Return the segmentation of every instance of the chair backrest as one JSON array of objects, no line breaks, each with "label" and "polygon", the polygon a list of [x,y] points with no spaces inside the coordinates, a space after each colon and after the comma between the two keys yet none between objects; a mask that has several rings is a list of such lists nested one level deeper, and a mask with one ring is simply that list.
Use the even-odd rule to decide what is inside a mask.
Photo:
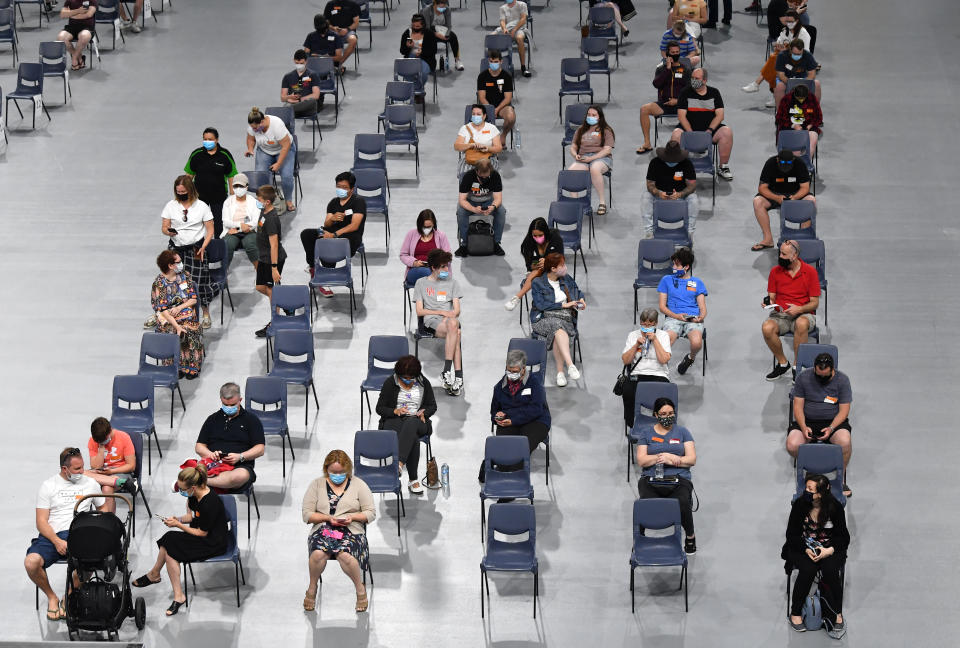
[{"label": "chair backrest", "polygon": [[566,247],[573,250],[580,249],[582,238],[583,210],[579,201],[565,201],[559,200],[551,202],[548,212],[548,226],[557,230]]},{"label": "chair backrest", "polygon": [[[314,342],[312,332],[303,330],[289,329],[278,329],[274,337],[273,352],[275,364],[296,365],[306,365],[307,369],[311,371],[314,363]],[[302,360],[296,360],[292,358],[305,358]],[[281,360],[281,355],[287,357]]]},{"label": "chair backrest", "polygon": [[410,132],[416,135],[416,109],[414,105],[410,104],[392,104],[385,107],[384,129],[389,131]]},{"label": "chair backrest", "polygon": [[811,93],[815,93],[816,86],[814,80],[802,78],[788,78],[786,86],[786,93],[790,93],[797,87],[801,85],[806,85]]},{"label": "chair backrest", "polygon": [[227,272],[229,261],[227,254],[226,242],[221,238],[213,238],[209,243],[207,249],[207,257],[210,273],[210,277],[213,282],[221,285],[225,284],[227,277]]},{"label": "chair backrest", "polygon": [[547,365],[547,350],[546,343],[542,340],[538,340],[527,338],[510,338],[507,350],[519,349],[524,351],[527,357],[527,371],[531,377],[539,380],[541,385],[544,385]]},{"label": "chair backrest", "polygon": [[218,496],[223,504],[225,512],[230,528],[230,532],[227,538],[227,548],[224,554],[232,554],[238,550],[238,520],[236,499],[233,495],[227,494],[220,494]]},{"label": "chair backrest", "polygon": [[680,405],[677,385],[673,383],[653,382],[640,381],[636,383],[635,398],[634,421],[635,426],[651,421],[652,417],[641,413],[645,409],[652,412],[655,401],[659,398],[664,397],[669,398],[675,405],[676,414],[679,420]]},{"label": "chair backrest", "polygon": [[484,51],[497,50],[504,54],[512,52],[513,40],[509,35],[500,33],[487,34],[484,39]]},{"label": "chair backrest", "polygon": [[800,249],[799,254],[801,260],[813,266],[817,270],[822,289],[826,285],[826,260],[825,245],[823,241],[819,239],[802,239],[796,239]]},{"label": "chair backrest", "polygon": [[314,250],[315,268],[320,262],[327,263],[327,269],[331,268],[330,264],[336,265],[343,262],[346,267],[350,267],[351,263],[350,246],[350,242],[343,238],[334,238],[330,239],[320,238],[316,241]]},{"label": "chair backrest", "polygon": [[833,360],[835,369],[839,367],[838,346],[830,344],[806,343],[798,345],[796,356],[795,365],[798,376],[803,369],[813,367],[815,359],[820,353],[829,353]]},{"label": "chair backrest", "polygon": [[661,530],[673,527],[676,538],[679,542],[681,522],[679,503],[677,499],[666,497],[661,498],[638,499],[634,501],[633,512],[633,532],[635,547],[638,539],[642,535],[641,529]]},{"label": "chair backrest", "polygon": [[267,376],[247,377],[244,388],[245,400],[244,408],[259,418],[266,429],[268,425],[273,424],[280,429],[286,428],[288,405],[287,383],[282,378]]},{"label": "chair backrest", "polygon": [[354,173],[357,169],[372,168],[386,168],[386,139],[384,135],[380,133],[357,133],[354,138],[354,150],[353,165]]},{"label": "chair backrest", "polygon": [[687,230],[689,214],[687,203],[681,200],[653,200],[653,220],[655,237],[659,230],[664,230],[667,232],[671,232],[675,230]]},{"label": "chair backrest", "polygon": [[279,284],[273,287],[271,298],[271,324],[282,322],[283,328],[302,328],[306,331],[310,329],[311,314],[312,306],[309,287],[305,285]]},{"label": "chair backrest", "polygon": [[10,8],[14,6],[13,0],[0,0],[0,9],[3,9]]},{"label": "chair backrest", "polygon": [[[393,458],[393,470],[397,470],[399,459],[399,449],[397,433],[392,430],[361,430],[355,432],[353,457],[355,469],[363,465],[360,459],[377,460]],[[371,469],[370,465],[365,468]]]},{"label": "chair backrest", "polygon": [[43,74],[47,76],[63,74],[66,68],[66,44],[61,41],[47,41],[39,43],[39,60],[42,66]]},{"label": "chair backrest", "polygon": [[782,130],[778,132],[777,141],[777,148],[778,152],[783,150],[800,151],[802,155],[806,155],[809,149],[810,138],[809,131],[805,130]]},{"label": "chair backrest", "polygon": [[529,472],[530,453],[528,443],[525,437],[519,436],[488,436],[485,441],[484,462],[487,471],[493,470],[492,465],[512,466],[519,463],[523,463],[523,469]]},{"label": "chair backrest", "polygon": [[354,172],[356,180],[355,188],[356,194],[364,198],[367,204],[368,211],[381,212],[387,207],[387,184],[386,173],[383,168],[355,168]]},{"label": "chair backrest", "polygon": [[415,88],[415,84],[409,81],[403,80],[395,80],[386,82],[385,95],[385,106],[392,104],[412,104],[414,100]]},{"label": "chair backrest", "polygon": [[152,381],[148,376],[132,375],[117,375],[113,378],[111,408],[113,412],[123,411],[127,412],[134,411],[140,411],[151,412],[151,418],[154,405],[154,387]]},{"label": "chair backrest", "polygon": [[[485,111],[485,121],[491,123],[495,123],[496,118],[495,111],[495,107],[489,104],[483,104]],[[473,104],[467,104],[464,109],[464,125],[471,122]]]},{"label": "chair backrest", "polygon": [[594,72],[601,71],[609,71],[608,39],[601,37],[592,36],[582,39],[581,44],[581,56],[590,62],[590,70]]},{"label": "chair backrest", "polygon": [[805,491],[806,474],[821,474],[828,477],[831,485],[831,493],[842,503],[846,502],[842,492],[843,480],[843,460],[841,446],[829,443],[805,443],[798,448],[796,468],[796,480],[797,484],[795,498],[801,495]]},{"label": "chair backrest", "polygon": [[394,80],[401,81],[407,81],[414,84],[414,94],[425,94],[425,91],[421,83],[420,74],[422,70],[420,58],[401,58],[394,60]]},{"label": "chair backrest", "polygon": [[118,16],[118,0],[98,0],[95,15],[95,22],[103,24],[106,23],[112,23]]},{"label": "chair backrest", "polygon": [[307,58],[307,69],[314,75],[318,77],[324,78],[335,74],[335,64],[332,58],[324,56],[312,56]]},{"label": "chair backrest", "polygon": [[260,186],[273,185],[273,176],[272,172],[265,170],[251,170],[242,172],[248,177],[248,191],[251,193],[256,193],[256,191]]},{"label": "chair backrest", "polygon": [[[487,522],[487,552],[488,556],[507,549],[513,553],[520,551],[527,553],[530,559],[535,557],[536,537],[536,527],[535,510],[532,505],[520,503],[495,503],[490,506]],[[527,535],[526,539],[519,542],[497,539],[498,534],[506,537]]]},{"label": "chair backrest", "polygon": [[578,103],[576,104],[569,104],[565,107],[564,114],[564,124],[565,130],[564,139],[564,143],[571,143],[577,130],[585,121],[586,115],[589,105]]},{"label": "chair backrest", "polygon": [[557,182],[557,201],[571,201],[581,204],[584,211],[590,210],[591,202],[592,182],[590,176],[590,172],[586,170],[565,170],[558,171]]},{"label": "chair backrest", "polygon": [[134,448],[135,458],[135,465],[133,475],[139,484],[141,479],[142,467],[143,443],[143,435],[135,432],[133,433],[129,433],[128,435]]},{"label": "chair backrest", "polygon": [[589,87],[590,76],[589,65],[589,61],[584,58],[576,57],[578,58],[565,58],[561,60],[561,90]]},{"label": "chair backrest", "polygon": [[[780,240],[794,238],[813,239],[817,238],[816,231],[816,205],[813,201],[803,200],[785,200],[780,207]],[[810,224],[806,227],[801,227],[805,224]]]},{"label": "chair backrest", "polygon": [[612,7],[606,6],[602,7],[594,6],[589,9],[588,18],[592,33],[595,28],[601,29],[612,28],[615,21],[615,14]]},{"label": "chair backrest", "polygon": [[409,354],[409,342],[405,336],[385,335],[370,336],[368,343],[367,363],[368,373],[376,369],[393,370],[394,365],[400,358]]},{"label": "chair backrest", "polygon": [[642,270],[651,270],[656,271],[661,270],[666,274],[672,272],[671,262],[671,257],[675,250],[675,246],[673,242],[668,240],[653,238],[655,239],[643,239],[638,242],[638,271]]},{"label": "chair backrest", "polygon": [[[174,376],[179,372],[180,364],[180,337],[174,334],[151,332],[144,332],[141,340],[139,360],[139,365],[141,369],[157,370],[161,360],[173,360],[173,364],[169,366],[169,370]],[[149,361],[154,360],[156,364]]]},{"label": "chair backrest", "polygon": [[292,137],[295,132],[295,115],[293,107],[289,105],[268,107],[264,110],[264,114],[277,117],[283,121],[287,129],[291,134]]},{"label": "chair backrest", "polygon": [[691,154],[702,155],[709,153],[714,145],[710,133],[703,131],[687,131],[682,133],[680,143],[682,148]]},{"label": "chair backrest", "polygon": [[11,6],[6,8],[0,9],[0,40],[9,42],[15,39],[16,30],[14,9]]},{"label": "chair backrest", "polygon": [[20,62],[18,69],[18,75],[16,92],[28,94],[42,94],[43,88],[43,69],[41,63],[36,63]]}]

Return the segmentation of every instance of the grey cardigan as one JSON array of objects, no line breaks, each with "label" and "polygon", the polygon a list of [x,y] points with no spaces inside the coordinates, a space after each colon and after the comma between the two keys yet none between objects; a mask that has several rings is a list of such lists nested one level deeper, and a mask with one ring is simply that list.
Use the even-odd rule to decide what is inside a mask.
[{"label": "grey cardigan", "polygon": [[[334,515],[343,515],[361,512],[365,514],[368,523],[372,522],[376,516],[372,493],[366,483],[356,476],[351,476],[348,486],[338,503]],[[331,514],[326,487],[326,478],[322,476],[313,480],[308,487],[302,502],[302,518],[305,523],[309,523],[310,516],[315,513]],[[353,521],[347,526],[353,534],[363,534],[365,527],[361,522]],[[316,522],[311,528],[311,534],[319,528],[320,524]]]}]

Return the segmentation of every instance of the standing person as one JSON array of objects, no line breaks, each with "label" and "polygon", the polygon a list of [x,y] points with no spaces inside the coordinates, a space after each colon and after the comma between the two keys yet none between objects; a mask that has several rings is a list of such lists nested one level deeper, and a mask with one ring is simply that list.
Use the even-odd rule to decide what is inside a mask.
[{"label": "standing person", "polygon": [[570,148],[571,154],[574,160],[567,169],[574,170],[589,170],[594,191],[599,201],[596,213],[599,217],[607,213],[607,207],[604,201],[604,174],[612,170],[612,154],[615,143],[614,130],[606,123],[602,108],[592,104],[587,110],[584,123],[575,132]]},{"label": "standing person", "polygon": [[452,14],[449,10],[448,0],[434,0],[428,12],[424,14],[427,30],[431,31],[439,42],[449,43],[455,59],[455,69],[461,72],[464,68],[460,59],[460,47],[458,38],[452,27]]},{"label": "standing person", "polygon": [[[133,474],[136,469],[136,454],[131,438],[126,432],[113,429],[108,419],[98,416],[91,424],[91,437],[88,441],[87,445],[91,468],[83,473],[98,483],[103,493],[125,492],[135,497],[137,489]],[[114,512],[116,508],[115,498],[106,498],[103,511]]]},{"label": "standing person", "polygon": [[552,253],[563,254],[563,241],[558,230],[549,227],[547,221],[542,217],[535,217],[528,227],[528,231],[521,243],[521,255],[523,256],[527,274],[520,290],[503,305],[508,312],[514,310],[521,300],[531,289],[533,280],[542,275],[545,257]]},{"label": "standing person", "polygon": [[462,291],[457,281],[450,277],[450,263],[453,257],[448,251],[435,249],[429,253],[427,262],[431,271],[430,275],[420,278],[414,285],[415,307],[418,318],[422,318],[423,326],[437,337],[445,339],[444,366],[441,376],[441,383],[449,395],[456,396],[461,395],[463,384],[460,341],[461,331],[459,319]]},{"label": "standing person", "polygon": [[196,308],[198,297],[192,277],[186,270],[181,255],[176,250],[166,249],[159,254],[156,261],[160,273],[153,283],[151,290],[151,302],[154,313],[153,319],[156,333],[177,334],[180,338],[180,376],[190,380],[195,379],[199,374],[204,357],[203,330],[198,317]]},{"label": "standing person", "polygon": [[[281,223],[273,203],[276,197],[276,190],[270,185],[263,185],[258,189],[256,205],[261,211],[257,226],[256,238],[258,254],[258,263],[256,269],[256,290],[270,299],[272,298],[272,286],[281,282],[281,276],[286,257],[286,253],[280,241],[281,233]],[[268,322],[263,328],[256,331],[255,336],[263,338],[267,335]]]},{"label": "standing person", "polygon": [[567,377],[576,381],[582,376],[571,357],[570,340],[577,334],[577,325],[578,313],[586,307],[583,294],[572,277],[567,274],[567,267],[564,255],[560,253],[551,253],[545,257],[542,274],[532,282],[532,303],[530,317],[533,334],[546,341],[548,350],[552,349],[557,371],[556,383],[559,388],[568,385]]},{"label": "standing person", "polygon": [[294,52],[293,59],[296,68],[284,75],[281,85],[281,101],[292,106],[295,117],[307,117],[316,114],[322,101],[319,84],[315,84],[311,73],[306,70],[307,54],[305,50],[299,49]]},{"label": "standing person", "polygon": [[488,62],[486,70],[481,71],[477,78],[477,100],[481,107],[481,116],[485,119],[486,113],[483,105],[493,105],[495,117],[503,120],[503,127],[500,131],[500,149],[504,148],[506,144],[506,135],[513,129],[516,119],[516,114],[512,103],[514,88],[514,81],[512,75],[502,68],[502,55],[499,50],[493,49],[487,53]]},{"label": "standing person", "polygon": [[668,333],[671,346],[681,336],[687,337],[690,344],[690,351],[678,364],[677,373],[683,376],[693,363],[696,355],[703,346],[704,327],[703,323],[707,314],[705,297],[709,294],[702,280],[692,275],[692,266],[694,262],[694,254],[687,248],[678,248],[671,257],[673,274],[663,277],[660,281],[657,290],[659,294],[659,309],[665,318],[662,329]]},{"label": "standing person", "polygon": [[697,182],[695,169],[686,152],[677,141],[672,140],[667,142],[665,147],[657,148],[656,154],[649,162],[646,177],[646,189],[641,198],[641,214],[645,238],[652,238],[654,229],[653,218],[654,202],[665,200],[682,200],[686,202],[688,217],[688,229],[692,235],[695,230],[697,217],[699,212],[699,199],[696,193]]},{"label": "standing person", "polygon": [[228,262],[232,259],[234,253],[241,245],[255,269],[259,258],[256,242],[256,226],[260,216],[260,210],[256,208],[256,199],[248,193],[249,180],[244,173],[237,173],[232,179],[232,193],[224,202],[222,207],[223,229],[221,236],[226,243]]},{"label": "standing person", "polygon": [[84,50],[96,34],[95,25],[95,16],[97,5],[97,0],[64,0],[64,6],[60,13],[60,17],[69,21],[58,34],[57,40],[64,42],[72,60],[72,70],[77,71],[86,67]]},{"label": "standing person", "polygon": [[208,205],[213,215],[214,237],[220,237],[223,231],[222,210],[223,204],[231,192],[231,179],[238,174],[234,159],[230,152],[219,145],[219,134],[217,129],[213,127],[204,128],[202,145],[190,153],[184,171],[193,179],[200,200]]},{"label": "standing person", "polygon": [[521,68],[521,74],[525,77],[530,77],[531,73],[526,66],[526,41],[530,39],[527,26],[528,18],[528,4],[522,0],[505,0],[499,9],[499,26],[495,32],[506,34],[516,41]]},{"label": "standing person", "polygon": [[623,388],[622,397],[624,409],[624,419],[627,427],[632,429],[634,425],[636,382],[669,382],[669,363],[671,356],[671,339],[666,331],[657,329],[659,314],[655,308],[646,308],[639,314],[640,328],[629,333],[621,357],[622,364],[628,369],[628,380]]},{"label": "standing person", "polygon": [[706,85],[708,74],[705,68],[698,68],[692,71],[689,87],[681,93],[677,105],[677,113],[680,126],[674,130],[671,138],[679,142],[683,132],[705,131],[711,134],[713,143],[718,145],[719,166],[716,173],[724,180],[733,181],[733,174],[729,167],[729,160],[732,152],[733,140],[732,129],[723,123],[724,107],[722,96],[717,88]]},{"label": "standing person", "polygon": [[423,209],[417,217],[416,226],[407,233],[401,246],[400,258],[406,267],[405,276],[405,285],[410,286],[414,285],[419,278],[430,274],[430,269],[427,263],[428,254],[434,249],[440,249],[450,252],[451,248],[447,236],[438,229],[436,217],[433,211],[429,209]]},{"label": "standing person", "polygon": [[490,159],[480,159],[473,168],[467,171],[460,180],[457,213],[459,246],[454,254],[458,257],[468,257],[467,242],[468,227],[471,215],[492,216],[495,245],[494,251],[496,255],[504,256],[505,252],[501,246],[501,240],[507,211],[502,204],[502,179],[498,171],[494,170]]},{"label": "standing person", "polygon": [[[421,70],[419,78],[419,90],[424,90],[430,74],[436,71],[437,40],[434,33],[426,28],[426,20],[422,14],[418,13],[411,17],[411,26],[401,35],[400,54],[406,58],[419,58],[421,63]],[[417,101],[423,101],[423,95],[418,95]]]},{"label": "standing person", "polygon": [[358,40],[356,32],[359,26],[360,6],[351,0],[329,0],[325,6],[323,14],[334,32],[345,42],[342,61],[346,61],[356,49]]},{"label": "standing person", "polygon": [[[717,20],[719,16],[719,5],[718,0],[708,0],[708,21],[704,26],[708,28],[716,28]],[[733,12],[732,7],[732,0],[723,0],[723,11],[722,24],[729,26],[731,25],[731,17]]]},{"label": "standing person", "polygon": [[290,133],[280,117],[266,115],[257,107],[253,107],[248,115],[248,124],[245,157],[252,157],[256,148],[255,167],[257,171],[268,171],[280,175],[287,213],[295,211],[296,207],[292,200],[294,193],[294,174],[297,150]]},{"label": "standing person", "polygon": [[[324,224],[319,228],[307,228],[301,231],[300,236],[311,277],[314,273],[314,255],[316,239],[345,238],[350,242],[350,256],[354,255],[362,244],[367,209],[365,199],[356,194],[356,177],[351,171],[344,171],[335,176],[335,186],[336,196],[328,202]],[[334,293],[322,285],[316,289],[325,297],[332,297]]]}]

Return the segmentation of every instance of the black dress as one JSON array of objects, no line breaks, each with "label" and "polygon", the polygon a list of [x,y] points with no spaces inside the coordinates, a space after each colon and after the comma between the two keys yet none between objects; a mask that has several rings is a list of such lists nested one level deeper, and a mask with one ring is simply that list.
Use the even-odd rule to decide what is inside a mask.
[{"label": "black dress", "polygon": [[157,542],[158,546],[165,548],[168,555],[181,562],[196,562],[223,554],[227,548],[228,529],[225,509],[219,496],[211,490],[199,501],[193,496],[188,498],[188,507],[192,512],[193,516],[189,525],[192,528],[198,528],[208,533],[205,537],[196,536],[177,530],[168,531]]}]

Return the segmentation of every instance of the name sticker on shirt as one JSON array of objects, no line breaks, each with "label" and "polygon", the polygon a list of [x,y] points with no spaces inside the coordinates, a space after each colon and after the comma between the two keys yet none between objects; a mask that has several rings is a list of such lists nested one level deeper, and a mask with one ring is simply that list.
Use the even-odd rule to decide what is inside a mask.
[{"label": "name sticker on shirt", "polygon": [[528,396],[532,394],[532,392],[531,388],[525,388],[525,389],[521,391],[521,395],[524,396]]},{"label": "name sticker on shirt", "polygon": [[262,227],[264,225],[265,221],[265,217],[261,217],[258,222],[258,227]]},{"label": "name sticker on shirt", "polygon": [[697,287],[697,283],[693,280],[689,280],[686,285],[688,291],[696,291]]},{"label": "name sticker on shirt", "polygon": [[794,177],[788,177],[787,180],[787,182],[796,182],[798,178]]},{"label": "name sticker on shirt", "polygon": [[336,38],[332,35],[329,35],[327,38],[328,41],[334,41],[335,39]]},{"label": "name sticker on shirt", "polygon": [[275,146],[277,142],[273,140],[267,140],[266,144],[273,146],[274,144]]},{"label": "name sticker on shirt", "polygon": [[674,74],[675,78],[681,78],[683,77],[683,73],[682,72],[678,72]]},{"label": "name sticker on shirt", "polygon": [[678,439],[670,439],[669,442],[669,444],[680,444],[680,440]]},{"label": "name sticker on shirt", "polygon": [[352,216],[353,214],[354,213],[352,209],[348,209],[344,211],[344,215],[347,216]]},{"label": "name sticker on shirt", "polygon": [[188,285],[187,282],[182,282],[178,285],[180,289],[185,291],[188,289]]},{"label": "name sticker on shirt", "polygon": [[439,302],[446,302],[447,300],[447,295],[446,291],[437,291],[436,296],[436,300]]},{"label": "name sticker on shirt", "polygon": [[504,80],[502,79],[497,79],[496,83],[498,84],[496,85],[502,86],[504,82]]},{"label": "name sticker on shirt", "polygon": [[789,70],[793,70],[794,68],[795,67],[791,64],[785,64],[785,69]]},{"label": "name sticker on shirt", "polygon": [[338,7],[331,10],[331,15],[336,15],[339,11],[339,7]]},{"label": "name sticker on shirt", "polygon": [[824,402],[830,404],[835,404],[839,401],[837,397],[829,396],[825,396],[824,398]]},{"label": "name sticker on shirt", "polygon": [[682,171],[675,171],[674,175],[673,177],[674,181],[678,181],[683,180],[684,176]]}]

